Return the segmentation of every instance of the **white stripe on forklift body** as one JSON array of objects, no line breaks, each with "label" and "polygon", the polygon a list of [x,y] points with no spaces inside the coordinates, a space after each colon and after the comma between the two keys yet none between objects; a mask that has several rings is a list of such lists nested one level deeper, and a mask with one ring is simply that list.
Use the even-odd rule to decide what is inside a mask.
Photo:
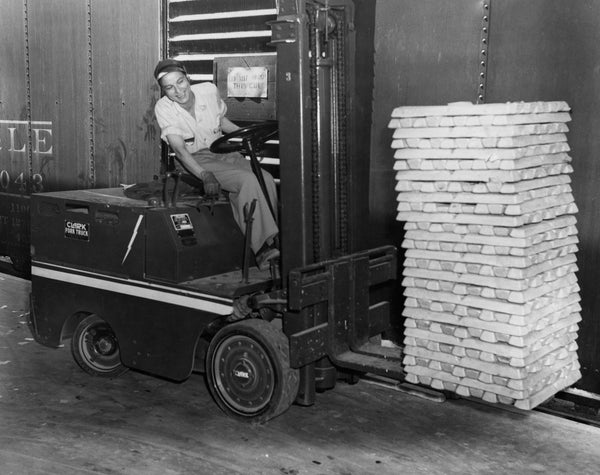
[{"label": "white stripe on forklift body", "polygon": [[122,294],[175,305],[213,313],[220,315],[230,315],[233,311],[233,303],[231,299],[194,292],[147,282],[119,278],[46,263],[32,262],[31,273],[35,276],[98,289],[115,292]]}]

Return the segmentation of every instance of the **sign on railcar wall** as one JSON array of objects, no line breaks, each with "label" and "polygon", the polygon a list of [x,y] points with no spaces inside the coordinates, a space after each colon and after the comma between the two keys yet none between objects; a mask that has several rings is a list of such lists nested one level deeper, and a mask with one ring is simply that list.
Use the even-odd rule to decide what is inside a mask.
[{"label": "sign on railcar wall", "polygon": [[228,109],[227,116],[233,120],[276,120],[276,56],[271,54],[255,56],[233,56],[215,57],[214,64],[214,80],[219,90],[221,96],[227,105]]},{"label": "sign on railcar wall", "polygon": [[268,68],[264,67],[229,67],[227,73],[227,97],[242,98],[262,98],[266,99],[268,96]]}]

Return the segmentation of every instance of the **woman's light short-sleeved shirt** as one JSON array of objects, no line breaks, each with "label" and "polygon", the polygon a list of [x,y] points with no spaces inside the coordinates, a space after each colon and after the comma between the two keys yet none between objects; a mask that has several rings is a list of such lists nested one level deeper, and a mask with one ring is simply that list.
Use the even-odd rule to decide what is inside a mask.
[{"label": "woman's light short-sleeved shirt", "polygon": [[213,141],[222,136],[221,125],[221,119],[225,116],[227,109],[226,105],[220,97],[217,87],[212,83],[207,82],[191,85],[191,91],[195,97],[195,118],[177,103],[164,96],[155,104],[155,115],[161,131],[161,138],[166,141],[167,135],[181,135],[185,141],[188,152],[193,153],[200,150],[209,148]]}]

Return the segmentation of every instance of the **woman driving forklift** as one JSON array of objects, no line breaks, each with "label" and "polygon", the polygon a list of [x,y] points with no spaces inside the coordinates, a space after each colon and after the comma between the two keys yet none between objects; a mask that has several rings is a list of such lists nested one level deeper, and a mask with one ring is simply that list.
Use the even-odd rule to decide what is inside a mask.
[{"label": "woman driving forklift", "polygon": [[164,95],[155,106],[155,115],[161,131],[161,137],[172,149],[181,165],[191,174],[203,181],[206,195],[218,195],[221,188],[228,192],[235,220],[242,232],[246,233],[246,224],[244,218],[244,207],[256,199],[256,206],[253,217],[251,244],[259,268],[267,267],[271,261],[280,257],[275,242],[279,230],[271,209],[277,210],[277,193],[273,177],[267,172],[262,170],[268,196],[264,194],[248,160],[238,152],[219,154],[210,151],[211,144],[225,133],[232,133],[240,128],[226,117],[227,107],[221,98],[217,88],[213,83],[205,82],[192,85],[184,65],[178,61],[171,59],[160,60],[154,69],[154,76]]}]

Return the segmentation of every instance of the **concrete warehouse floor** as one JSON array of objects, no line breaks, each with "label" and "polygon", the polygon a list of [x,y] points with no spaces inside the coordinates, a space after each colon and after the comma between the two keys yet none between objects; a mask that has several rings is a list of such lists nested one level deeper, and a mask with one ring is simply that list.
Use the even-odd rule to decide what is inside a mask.
[{"label": "concrete warehouse floor", "polygon": [[68,348],[50,349],[33,342],[27,326],[29,282],[0,273],[0,475],[13,474],[386,474],[563,473],[596,474],[600,465],[600,429],[541,413],[504,409],[461,399],[437,403],[363,381],[353,386],[343,384],[317,397],[317,404],[309,408],[293,406],[288,412],[264,425],[243,424],[223,416],[211,399],[201,374],[195,375],[181,385],[132,371],[112,380],[91,377],[81,371],[72,359]]}]

